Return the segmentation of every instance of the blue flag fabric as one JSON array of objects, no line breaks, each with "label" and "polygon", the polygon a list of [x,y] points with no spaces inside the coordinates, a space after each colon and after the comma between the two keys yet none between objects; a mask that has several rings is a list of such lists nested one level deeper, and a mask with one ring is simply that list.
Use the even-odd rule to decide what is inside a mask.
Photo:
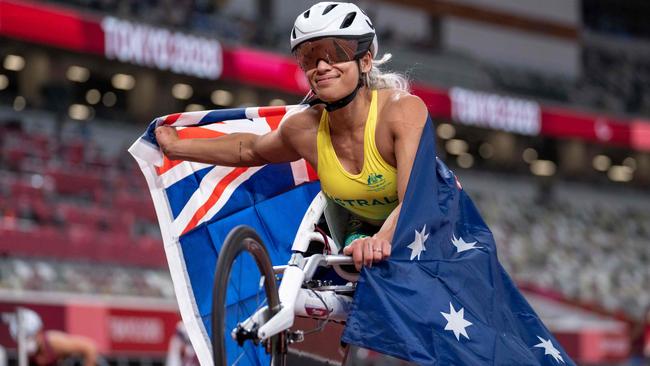
[{"label": "blue flag fabric", "polygon": [[356,292],[354,304],[342,340],[349,343],[424,365],[575,365],[518,290],[497,259],[496,247],[492,234],[453,173],[436,157],[432,122],[429,118],[424,128],[393,240],[393,250],[389,260],[362,271]]},{"label": "blue flag fabric", "polygon": [[[307,163],[303,160],[287,164],[272,164],[259,167],[243,168],[226,167],[185,161],[170,160],[162,154],[155,139],[154,128],[164,125],[176,128],[180,138],[211,138],[239,132],[264,134],[277,128],[286,114],[306,106],[284,106],[280,107],[259,107],[179,113],[161,117],[152,121],[143,135],[128,149],[141,168],[151,193],[160,227],[166,255],[181,315],[201,365],[213,365],[211,343],[212,288],[217,260],[225,238],[234,227],[244,224],[254,228],[266,246],[273,264],[286,264],[291,254],[291,246],[305,211],[320,189],[320,185]],[[232,270],[227,299],[228,316],[237,314],[238,309],[243,314],[251,314],[257,306],[260,291],[258,278],[252,258],[243,258]],[[241,358],[236,361],[238,365],[269,365],[269,357],[262,348],[248,343]],[[226,329],[235,328],[236,318],[226,318]],[[234,340],[227,338],[227,349],[232,350],[236,348]],[[228,364],[234,363],[238,354],[228,353]]]}]

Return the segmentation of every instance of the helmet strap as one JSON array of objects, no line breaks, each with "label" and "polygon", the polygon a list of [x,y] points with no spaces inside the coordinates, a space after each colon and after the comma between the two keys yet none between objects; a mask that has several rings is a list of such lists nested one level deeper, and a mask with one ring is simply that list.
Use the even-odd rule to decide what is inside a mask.
[{"label": "helmet strap", "polygon": [[356,87],[351,93],[344,97],[336,101],[332,102],[325,102],[318,98],[308,102],[310,106],[317,104],[325,104],[325,109],[329,112],[335,111],[348,105],[356,96],[360,88],[364,86],[363,76],[361,72],[360,59],[356,59],[359,73],[359,79]]}]

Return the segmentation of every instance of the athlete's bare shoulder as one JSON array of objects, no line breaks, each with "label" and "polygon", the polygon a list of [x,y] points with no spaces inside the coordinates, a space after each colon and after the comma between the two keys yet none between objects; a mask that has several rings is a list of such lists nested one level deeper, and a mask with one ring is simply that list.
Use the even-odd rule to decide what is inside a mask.
[{"label": "athlete's bare shoulder", "polygon": [[318,105],[316,106],[308,107],[288,112],[281,124],[282,129],[286,130],[286,132],[290,132],[297,133],[317,130],[318,128],[323,107]]},{"label": "athlete's bare shoulder", "polygon": [[290,146],[301,156],[315,166],[317,158],[316,145],[317,134],[323,106],[314,106],[290,112],[284,119],[278,129],[280,137],[284,142]]},{"label": "athlete's bare shoulder", "polygon": [[428,112],[425,104],[422,99],[408,92],[396,89],[383,89],[378,91],[379,102],[379,114],[381,119],[388,122],[392,127],[399,128],[412,128],[410,127],[422,128],[427,118]]}]

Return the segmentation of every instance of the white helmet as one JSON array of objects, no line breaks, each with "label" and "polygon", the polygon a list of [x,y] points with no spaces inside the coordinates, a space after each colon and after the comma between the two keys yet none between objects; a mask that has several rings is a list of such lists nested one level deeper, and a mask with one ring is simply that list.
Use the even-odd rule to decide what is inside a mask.
[{"label": "white helmet", "polygon": [[[18,340],[18,331],[20,326],[24,333],[27,338],[34,338],[43,327],[43,324],[40,316],[34,311],[30,309],[21,307],[17,309],[16,313],[16,317],[12,318],[9,323],[9,329],[11,337],[16,341]],[[18,313],[20,313],[21,319],[21,324],[18,324]]]},{"label": "white helmet", "polygon": [[[34,354],[38,348],[38,344],[36,340],[36,336],[43,328],[43,322],[38,314],[33,310],[21,307],[17,309],[15,313],[9,319],[9,333],[14,341],[18,342],[18,327],[21,326],[23,331],[25,334],[25,344],[23,345],[27,351],[27,354]],[[20,314],[21,319],[21,324],[18,324],[18,314]]]},{"label": "white helmet", "polygon": [[314,5],[309,9],[297,17],[292,30],[290,40],[292,51],[302,42],[318,38],[330,36],[338,36],[344,38],[354,38],[363,41],[372,42],[372,47],[369,47],[374,58],[377,54],[378,50],[378,44],[375,30],[369,17],[356,5],[351,3],[335,2],[321,2]]}]

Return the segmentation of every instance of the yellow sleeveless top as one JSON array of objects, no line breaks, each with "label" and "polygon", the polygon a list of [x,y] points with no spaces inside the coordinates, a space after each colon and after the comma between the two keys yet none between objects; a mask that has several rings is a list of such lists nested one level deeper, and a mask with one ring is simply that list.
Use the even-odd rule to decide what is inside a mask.
[{"label": "yellow sleeveless top", "polygon": [[396,168],[387,163],[381,156],[375,144],[375,134],[377,119],[377,91],[373,89],[371,102],[364,133],[364,162],[360,174],[352,174],[347,171],[340,162],[332,145],[330,133],[328,113],[324,109],[321,117],[317,137],[318,159],[317,169],[322,191],[330,198],[354,214],[372,221],[384,221],[398,204]]}]

